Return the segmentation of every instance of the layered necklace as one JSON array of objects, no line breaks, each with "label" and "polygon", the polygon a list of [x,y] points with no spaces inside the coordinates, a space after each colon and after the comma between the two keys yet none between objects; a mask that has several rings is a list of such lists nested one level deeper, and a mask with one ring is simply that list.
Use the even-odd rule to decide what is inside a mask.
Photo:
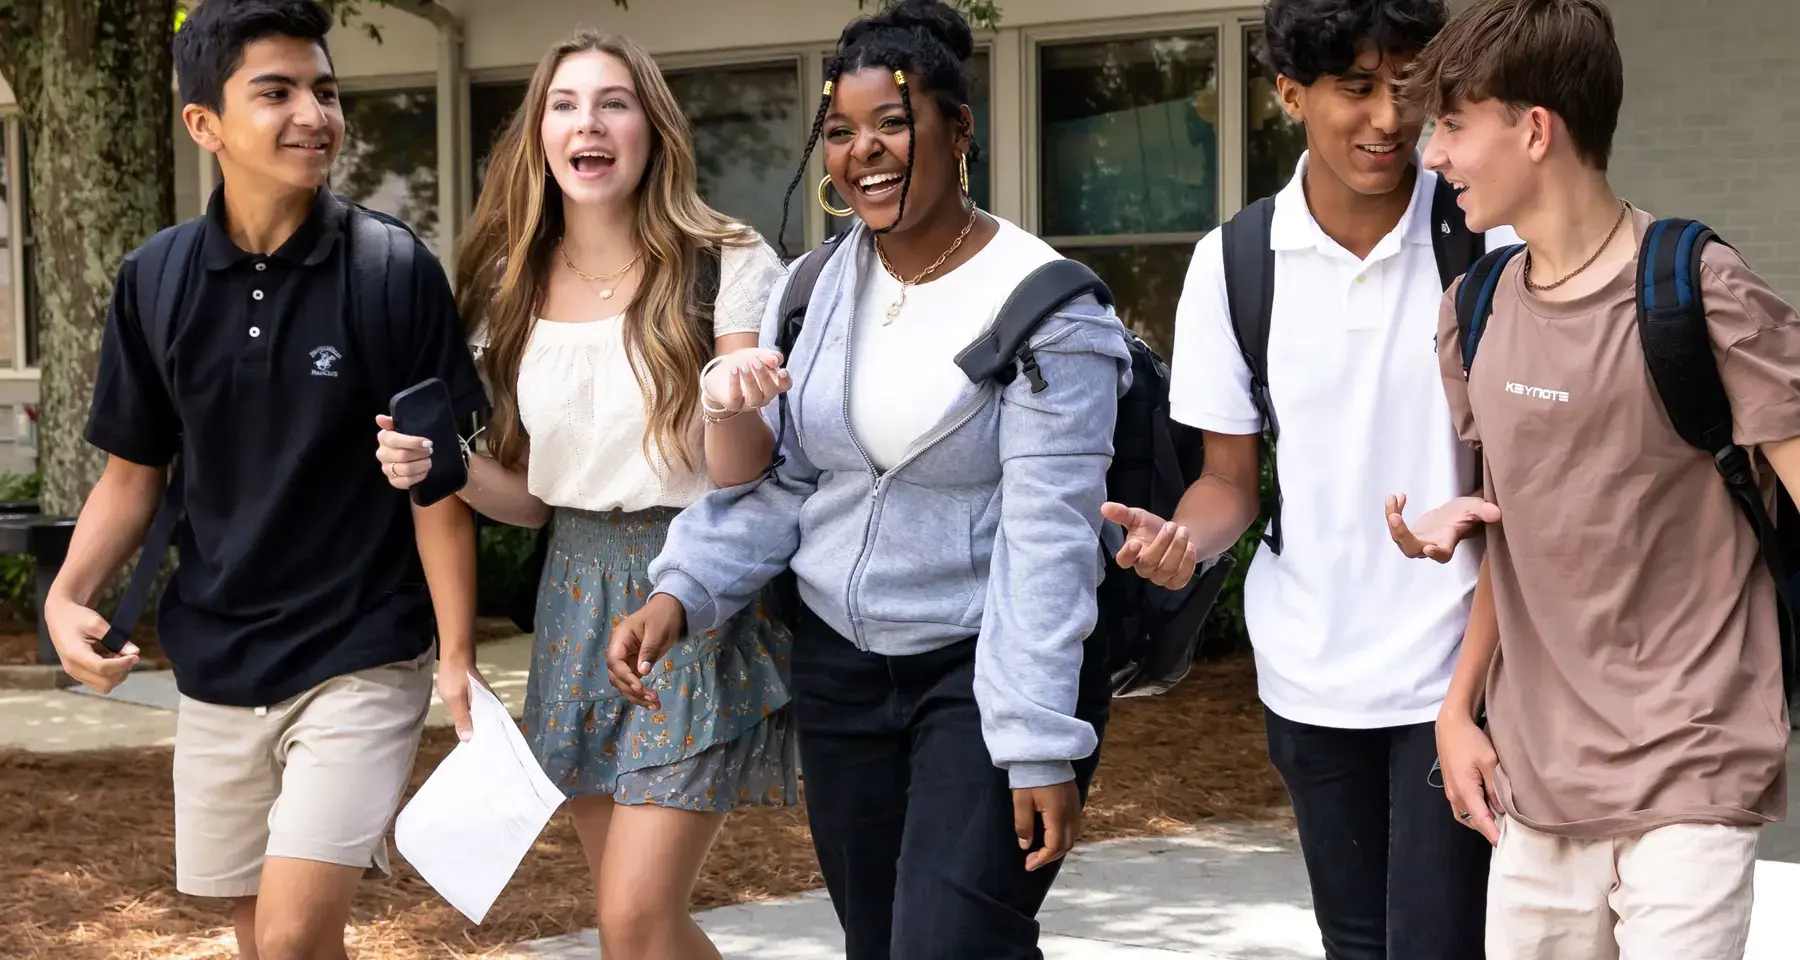
[{"label": "layered necklace", "polygon": [[910,280],[905,279],[897,273],[888,260],[877,236],[875,246],[882,266],[901,286],[900,296],[891,303],[882,322],[882,326],[888,326],[898,317],[904,305],[909,288],[919,283],[934,272],[960,247],[975,225],[979,209],[971,204],[969,211],[969,219],[953,243],[928,267]]},{"label": "layered necklace", "polygon": [[584,273],[573,262],[568,253],[565,245],[559,244],[559,250],[566,265],[579,277],[590,284],[597,283],[602,285],[599,295],[602,300],[611,300],[615,294],[617,280],[623,276],[637,264],[641,258],[641,253],[615,272],[602,276],[595,276]]}]

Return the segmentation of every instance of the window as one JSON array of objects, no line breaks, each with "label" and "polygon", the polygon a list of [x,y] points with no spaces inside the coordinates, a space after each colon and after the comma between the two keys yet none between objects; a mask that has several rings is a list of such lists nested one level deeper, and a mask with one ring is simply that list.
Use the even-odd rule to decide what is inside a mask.
[{"label": "window", "polygon": [[[692,128],[697,162],[699,193],[711,206],[754,227],[774,245],[782,222],[783,197],[797,170],[810,127],[811,113],[802,118],[797,62],[667,72],[666,78]],[[789,206],[788,235],[797,240],[803,230],[801,212],[809,194],[797,188]]]},{"label": "window", "polygon": [[438,202],[437,111],[435,90],[342,93],[346,130],[345,141],[333,173],[334,188],[341,194],[406,222],[433,251],[437,252]]},{"label": "window", "polygon": [[16,179],[12,167],[13,155],[11,129],[17,121],[9,118],[0,122],[0,367],[11,368],[18,365],[22,335],[15,312],[15,285],[18,279],[15,269],[22,262],[13,256],[13,215],[17,205],[13,201],[13,189]]},{"label": "window", "polygon": [[1265,65],[1266,44],[1263,29],[1251,26],[1245,30],[1245,115],[1246,121],[1244,198],[1246,203],[1278,193],[1292,175],[1306,147],[1304,126],[1290,118],[1281,104],[1276,85],[1274,72]]},{"label": "window", "polygon": [[528,82],[515,82],[476,84],[471,86],[470,95],[471,188],[470,197],[478,197],[494,146],[521,105],[528,88]]},{"label": "window", "polygon": [[[968,63],[970,86],[970,108],[973,116],[975,140],[979,147],[979,159],[969,165],[969,191],[976,204],[984,209],[991,209],[991,172],[994,161],[991,116],[992,85],[990,55],[986,50],[977,50]],[[847,231],[855,218],[827,217],[827,230],[830,235],[837,235]],[[827,193],[833,205],[841,208],[848,205],[834,191]],[[809,190],[816,191],[817,181],[803,185]],[[809,194],[809,201],[816,202],[816,192]],[[816,150],[824,150],[822,142]]]},{"label": "window", "polygon": [[32,272],[35,256],[33,239],[29,233],[29,189],[27,145],[24,124],[18,116],[0,116],[0,370],[23,370],[35,367],[38,361],[37,298]]},{"label": "window", "polygon": [[1218,37],[1210,31],[1171,36],[1050,45],[1039,52],[1039,232],[1060,251],[1091,266],[1112,288],[1121,319],[1166,357],[1171,344],[1174,310],[1194,243],[1218,223]]},{"label": "window", "polygon": [[[712,206],[755,227],[773,244],[782,219],[782,197],[798,166],[811,116],[801,117],[797,65],[791,62],[671,71],[664,76],[689,121],[695,145],[699,194]],[[529,88],[526,82],[480,84],[472,87],[470,105],[473,187],[478,196],[495,141],[501,136]],[[797,189],[788,228],[790,238],[798,237],[803,225],[799,215],[809,195]]]}]

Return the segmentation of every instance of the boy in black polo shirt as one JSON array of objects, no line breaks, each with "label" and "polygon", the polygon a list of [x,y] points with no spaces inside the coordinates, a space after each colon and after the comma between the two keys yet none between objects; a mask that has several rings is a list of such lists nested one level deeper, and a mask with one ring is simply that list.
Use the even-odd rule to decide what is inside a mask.
[{"label": "boy in black polo shirt", "polygon": [[[103,692],[117,686],[136,660],[134,647],[114,658],[95,643],[109,628],[89,604],[142,539],[167,487],[186,515],[178,541],[181,564],[159,608],[159,635],[182,694],[174,764],[178,889],[192,895],[237,899],[238,938],[245,957],[341,957],[344,921],[359,876],[387,868],[386,831],[409,777],[431,695],[433,638],[439,639],[438,690],[465,736],[473,653],[474,543],[471,514],[457,497],[417,509],[370,465],[370,425],[394,392],[430,377],[445,380],[461,417],[485,402],[441,265],[410,233],[334,198],[324,186],[344,132],[326,43],[331,16],[313,0],[240,0],[200,5],[174,40],[188,133],[219,160],[223,180],[204,217],[161,234],[128,257],[119,273],[106,328],[87,438],[111,456],[86,504],[44,613],[67,672]],[[404,258],[370,259],[381,239],[411,253],[409,277],[387,277],[404,296],[364,299],[369,273]],[[156,277],[158,297],[139,287]],[[170,266],[139,271],[139,261]]]}]

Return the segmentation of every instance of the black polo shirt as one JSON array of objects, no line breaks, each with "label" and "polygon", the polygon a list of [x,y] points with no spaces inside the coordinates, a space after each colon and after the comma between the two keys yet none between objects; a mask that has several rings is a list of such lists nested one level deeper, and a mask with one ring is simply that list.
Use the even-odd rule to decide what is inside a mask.
[{"label": "black polo shirt", "polygon": [[[388,394],[433,376],[448,383],[460,417],[479,410],[485,400],[442,266],[421,243],[414,250],[411,312],[405,317],[355,316],[348,257],[350,208],[321,189],[303,226],[271,256],[246,253],[229,238],[221,188],[211,197],[202,235],[189,262],[167,349],[173,401],[138,318],[133,253],[118,274],[103,340],[87,439],[106,452],[133,462],[161,467],[181,452],[186,520],[178,536],[179,567],[159,606],[158,635],[184,695],[234,707],[273,705],[337,675],[420,656],[435,640],[435,620],[417,552],[408,495],[390,487],[375,457],[375,416],[388,410]],[[385,357],[384,370],[369,369],[371,351]],[[363,349],[377,335],[393,349]]]}]

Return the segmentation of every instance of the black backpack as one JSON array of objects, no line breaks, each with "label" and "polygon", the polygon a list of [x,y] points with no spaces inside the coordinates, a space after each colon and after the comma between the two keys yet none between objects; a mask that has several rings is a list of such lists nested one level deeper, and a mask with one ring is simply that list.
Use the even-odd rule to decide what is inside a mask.
[{"label": "black backpack", "polygon": [[[1235,563],[1228,553],[1202,567],[1181,590],[1166,590],[1117,565],[1103,536],[1097,547],[1106,555],[1106,571],[1099,589],[1096,633],[1104,639],[1112,694],[1118,698],[1165,693],[1189,673],[1206,617]],[[1168,367],[1146,343],[1128,333],[1134,382],[1119,402],[1114,437],[1114,456],[1107,477],[1107,498],[1169,517],[1200,471],[1201,434],[1169,418]],[[990,377],[1004,386],[1022,372],[1037,393],[1047,386],[1027,339],[1040,323],[1080,296],[1092,294],[1105,306],[1113,303],[1109,289],[1087,266],[1064,258],[1039,267],[1018,286],[1003,305],[993,330],[961,351],[955,361],[972,383]],[[801,330],[812,293],[822,269],[841,246],[833,236],[795,265],[781,304],[777,348],[787,358]],[[782,619],[792,625],[800,608],[792,571],[785,571],[773,585]],[[765,479],[783,462],[778,448],[787,428],[787,395],[780,396],[777,452]]]},{"label": "black backpack", "polygon": [[[1727,489],[1756,534],[1763,559],[1777,587],[1783,687],[1791,702],[1800,688],[1796,672],[1794,616],[1800,608],[1800,583],[1794,578],[1800,558],[1800,515],[1785,485],[1777,483],[1776,514],[1771,517],[1754,478],[1750,454],[1734,442],[1730,403],[1711,348],[1701,287],[1703,249],[1712,241],[1731,246],[1700,221],[1673,218],[1656,221],[1647,231],[1639,250],[1636,300],[1639,338],[1650,374],[1665,412],[1682,440],[1710,455]],[[1465,381],[1491,313],[1494,294],[1505,265],[1525,247],[1516,244],[1490,252],[1471,268],[1455,302]]]},{"label": "black backpack", "polygon": [[[406,329],[412,301],[412,274],[416,235],[400,220],[339,197],[348,208],[345,225],[350,246],[354,309],[358,317],[386,316],[392,321],[383,330]],[[160,361],[158,368],[173,409],[175,397],[168,355],[187,277],[196,267],[207,220],[204,214],[159,231],[137,252],[134,267],[137,315],[146,341]],[[182,460],[178,453],[171,471],[167,491],[145,538],[139,560],[110,620],[110,630],[101,643],[115,653],[122,649],[140,617],[186,509],[182,497]],[[392,380],[394,350],[366,324],[350,324],[359,335],[358,352],[375,391],[383,400],[403,387]]]},{"label": "black backpack", "polygon": [[[1250,371],[1252,400],[1264,424],[1264,454],[1270,466],[1271,489],[1262,506],[1269,523],[1263,538],[1275,555],[1282,552],[1281,495],[1275,455],[1280,426],[1269,396],[1267,359],[1275,281],[1275,255],[1270,243],[1276,198],[1269,196],[1253,202],[1224,224],[1221,237],[1227,298],[1239,347]],[[1454,189],[1440,177],[1433,197],[1431,225],[1433,248],[1442,286],[1446,289],[1484,254],[1485,237],[1468,229]]]}]

